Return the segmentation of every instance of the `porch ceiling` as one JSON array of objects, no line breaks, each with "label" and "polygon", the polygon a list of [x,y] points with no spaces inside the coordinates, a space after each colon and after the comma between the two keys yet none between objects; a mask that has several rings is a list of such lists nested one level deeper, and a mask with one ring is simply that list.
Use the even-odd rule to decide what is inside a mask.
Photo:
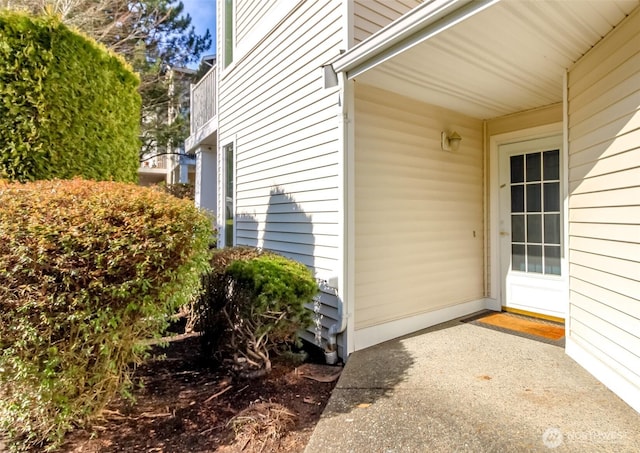
[{"label": "porch ceiling", "polygon": [[[359,72],[354,79],[432,104],[442,106],[478,118],[487,119],[561,102],[563,73],[567,69],[640,4],[639,0],[616,1],[612,0],[539,1],[503,0],[432,36],[381,63]],[[379,40],[380,33],[369,38]]]}]

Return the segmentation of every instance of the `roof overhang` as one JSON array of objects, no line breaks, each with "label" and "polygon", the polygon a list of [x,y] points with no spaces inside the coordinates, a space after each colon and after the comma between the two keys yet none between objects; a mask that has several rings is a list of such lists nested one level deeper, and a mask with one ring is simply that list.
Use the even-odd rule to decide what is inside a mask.
[{"label": "roof overhang", "polygon": [[217,114],[202,126],[192,133],[185,141],[184,147],[186,153],[192,153],[197,152],[198,147],[215,149],[217,145],[218,115]]},{"label": "roof overhang", "polygon": [[447,29],[454,26],[469,17],[499,1],[500,0],[432,0],[423,3],[338,58],[333,63],[334,71],[339,72],[347,72],[349,77],[353,78]]},{"label": "roof overhang", "polygon": [[561,102],[563,74],[584,54],[640,5],[640,0],[579,0],[573,1],[551,0],[542,1],[494,0],[432,0],[422,4],[334,60],[332,66],[336,72],[343,72],[349,78],[436,105],[452,109],[473,117],[487,119]]}]

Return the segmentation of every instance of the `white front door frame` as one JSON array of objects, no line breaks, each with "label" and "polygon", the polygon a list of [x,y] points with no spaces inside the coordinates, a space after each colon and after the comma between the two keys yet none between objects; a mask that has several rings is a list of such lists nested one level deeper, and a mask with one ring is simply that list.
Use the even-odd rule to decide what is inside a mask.
[{"label": "white front door frame", "polygon": [[[540,215],[540,242],[545,243],[544,247],[540,246],[540,269],[532,271],[513,268],[512,257],[512,244],[514,233],[512,229],[512,198],[509,193],[512,182],[510,172],[510,157],[516,155],[523,157],[522,208],[523,231],[525,229],[524,220],[530,217],[529,194],[527,190],[527,205],[525,210],[524,169],[524,155],[533,152],[540,156],[540,166],[543,164],[542,153],[553,149],[562,150],[562,136],[558,134],[538,139],[513,142],[499,146],[500,222],[499,226],[500,236],[500,262],[502,305],[506,309],[515,309],[563,319],[568,311],[567,279],[568,275],[568,260],[561,238],[565,223],[562,218],[563,209],[559,206],[560,218],[558,239],[560,244],[560,268],[557,273],[548,274],[546,268],[547,264],[548,238],[546,224],[542,220],[545,216]],[[548,175],[545,168],[545,174],[540,170],[539,194],[540,212],[546,214],[548,210],[547,202],[542,203],[542,197],[547,191]],[[559,156],[557,177],[560,182],[557,198],[563,198],[565,181],[560,171],[562,167],[564,156]],[[523,236],[517,240],[526,241],[530,240],[530,236],[522,231]],[[527,269],[532,263],[527,259]],[[537,184],[529,182],[525,184]]]},{"label": "white front door frame", "polygon": [[[489,150],[490,154],[489,173],[489,232],[490,244],[489,248],[490,260],[489,307],[498,311],[504,304],[501,281],[502,275],[500,264],[500,232],[499,228],[500,216],[499,183],[499,146],[506,144],[516,142],[537,139],[557,135],[563,135],[563,143],[566,142],[564,122],[557,122],[551,124],[510,132],[489,137]],[[562,186],[563,232],[568,230],[568,211],[566,202],[568,195],[568,171],[566,163],[561,169]],[[567,163],[568,157],[568,147],[562,146],[562,160]],[[568,241],[563,242],[563,256],[568,257]],[[568,295],[568,278],[566,291]],[[569,271],[563,269],[563,273]]]}]

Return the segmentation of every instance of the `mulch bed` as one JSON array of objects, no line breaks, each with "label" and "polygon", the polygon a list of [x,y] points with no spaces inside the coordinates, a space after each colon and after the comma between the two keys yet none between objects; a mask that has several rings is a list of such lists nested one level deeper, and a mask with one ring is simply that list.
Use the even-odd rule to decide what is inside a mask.
[{"label": "mulch bed", "polygon": [[[154,357],[136,370],[135,380],[143,385],[135,390],[135,404],[122,400],[115,401],[91,430],[79,430],[71,433],[61,451],[66,453],[129,452],[190,453],[219,452],[299,452],[303,451],[336,383],[313,380],[304,376],[306,364],[301,367],[285,360],[274,360],[272,372],[261,378],[242,380],[225,368],[211,368],[200,356],[200,339],[196,336],[188,336],[171,342],[167,348],[154,347]],[[335,368],[326,367],[329,375],[335,374]]]}]

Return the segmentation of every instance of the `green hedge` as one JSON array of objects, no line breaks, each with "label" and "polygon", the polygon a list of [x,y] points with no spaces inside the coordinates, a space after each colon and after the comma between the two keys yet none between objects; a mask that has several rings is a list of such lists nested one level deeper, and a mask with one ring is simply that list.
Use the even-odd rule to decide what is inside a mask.
[{"label": "green hedge", "polygon": [[126,393],[130,385],[131,364],[139,363],[147,348],[142,340],[160,336],[177,307],[192,301],[200,290],[201,275],[209,269],[211,220],[188,202],[152,189],[122,183],[73,180],[0,184],[0,352],[0,432],[8,432],[15,446],[43,446],[60,441],[65,432],[88,421],[119,391]]},{"label": "green hedge", "polygon": [[203,278],[204,291],[196,308],[198,329],[202,331],[205,353],[219,362],[228,359],[234,359],[242,376],[258,376],[271,369],[270,354],[297,340],[297,332],[311,325],[311,313],[304,305],[311,302],[319,287],[309,269],[300,263],[268,251],[245,247],[233,247],[215,252],[211,262],[212,271]]},{"label": "green hedge", "polygon": [[141,100],[137,90],[139,79],[122,59],[95,42],[70,29],[52,17],[33,18],[23,14],[0,10],[0,179],[24,182],[45,179],[69,179],[75,176],[96,180],[137,181],[137,169],[139,165],[139,129]]}]

